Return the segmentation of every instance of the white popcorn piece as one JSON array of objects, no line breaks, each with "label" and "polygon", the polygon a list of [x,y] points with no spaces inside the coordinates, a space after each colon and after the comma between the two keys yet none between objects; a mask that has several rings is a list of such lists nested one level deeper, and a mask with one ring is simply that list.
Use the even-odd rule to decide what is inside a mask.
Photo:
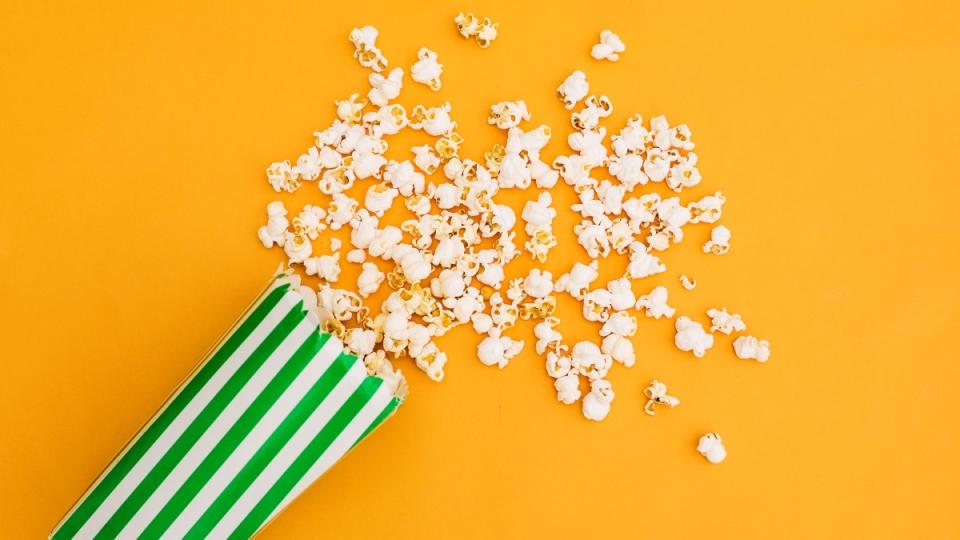
[{"label": "white popcorn piece", "polygon": [[592,380],[601,379],[606,376],[612,364],[612,359],[610,355],[604,352],[594,343],[587,341],[580,341],[575,344],[571,352],[572,363],[576,367],[580,374],[585,376]]},{"label": "white popcorn piece", "polygon": [[609,239],[605,227],[591,221],[585,220],[574,226],[574,232],[577,236],[578,242],[584,249],[591,259],[603,258],[608,256],[611,250]]},{"label": "white popcorn piece", "polygon": [[436,137],[450,135],[455,129],[457,125],[451,118],[450,113],[452,108],[449,102],[445,102],[442,106],[427,108],[419,105],[415,107],[410,117],[409,126],[415,129],[424,131],[430,135]]},{"label": "white popcorn piece", "polygon": [[415,155],[413,162],[420,170],[429,175],[434,173],[441,166],[441,160],[439,156],[432,146],[428,145],[415,146],[411,149]]},{"label": "white popcorn piece", "polygon": [[431,289],[435,297],[443,299],[448,298],[456,299],[464,294],[466,288],[466,284],[462,275],[459,271],[452,269],[443,269],[438,276],[433,278],[431,282]]},{"label": "white popcorn piece", "polygon": [[327,228],[323,221],[327,213],[320,206],[305,205],[299,214],[293,218],[292,222],[294,233],[299,235],[303,235],[312,240],[317,239],[320,233]]},{"label": "white popcorn piece", "polygon": [[634,242],[630,247],[630,258],[627,269],[626,274],[630,279],[639,279],[666,271],[666,266],[661,263],[658,257],[649,253],[649,249],[641,242]]},{"label": "white popcorn piece", "polygon": [[721,225],[714,228],[711,232],[711,239],[703,245],[703,251],[706,253],[711,253],[717,255],[721,255],[727,253],[730,247],[729,243],[731,236],[731,231],[726,227]]},{"label": "white popcorn piece", "polygon": [[384,179],[404,197],[408,197],[416,193],[418,194],[424,191],[425,183],[425,179],[423,175],[415,170],[413,165],[410,161],[406,160],[401,162],[392,161],[387,164],[383,174]]},{"label": "white popcorn piece", "polygon": [[711,464],[718,464],[724,461],[727,455],[726,450],[722,442],[720,435],[716,433],[707,433],[699,439],[696,451],[706,458]]},{"label": "white popcorn piece", "polygon": [[561,348],[562,335],[555,328],[559,323],[559,319],[555,317],[546,317],[543,321],[539,322],[534,328],[534,334],[537,339],[535,346],[536,354],[543,354],[548,350],[556,352]]},{"label": "white popcorn piece", "polygon": [[550,167],[550,166],[538,158],[531,161],[530,169],[532,178],[533,178],[537,187],[543,189],[552,189],[557,183],[560,176],[558,171]]},{"label": "white popcorn piece", "polygon": [[600,42],[592,46],[591,51],[591,56],[595,59],[600,60],[617,61],[619,58],[619,53],[625,52],[625,45],[617,34],[609,30],[603,30],[600,35]]},{"label": "white popcorn piece", "polygon": [[465,14],[461,12],[454,19],[459,33],[464,38],[468,39],[473,37],[481,48],[487,48],[497,36],[498,30],[498,24],[493,22],[488,18],[480,19],[472,13]]},{"label": "white popcorn piece", "polygon": [[367,98],[370,102],[379,107],[387,105],[391,100],[395,99],[399,96],[402,86],[404,72],[402,68],[393,68],[386,77],[379,73],[371,73],[368,78],[371,89],[368,91]]},{"label": "white popcorn piece", "polygon": [[345,257],[346,261],[351,263],[358,264],[362,264],[366,259],[366,252],[362,249],[357,248],[348,251]]},{"label": "white popcorn piece", "polygon": [[770,358],[770,348],[768,340],[760,340],[753,336],[739,336],[733,343],[734,350],[737,357],[743,359],[754,359],[761,363],[765,363]]},{"label": "white popcorn piece", "polygon": [[[374,137],[378,139],[384,135],[395,135],[408,125],[409,121],[405,108],[399,104],[389,104],[363,115],[363,122]],[[362,144],[368,139],[365,138],[360,140],[354,150],[354,156],[367,150]],[[378,146],[374,148],[369,149],[369,153],[379,154],[384,149]],[[356,176],[360,177],[359,172]],[[384,157],[383,162],[386,161]]]},{"label": "white popcorn piece", "polygon": [[615,335],[623,337],[630,337],[636,334],[637,326],[637,318],[625,311],[617,311],[610,315],[603,325],[600,331],[600,336],[605,337],[611,335]]},{"label": "white popcorn piece", "polygon": [[305,236],[287,232],[285,238],[283,246],[286,254],[291,264],[296,263],[303,263],[312,253],[312,245],[309,239]]},{"label": "white popcorn piece", "polygon": [[685,352],[692,352],[696,358],[700,358],[704,356],[707,350],[713,346],[714,340],[713,336],[705,331],[700,323],[693,321],[685,316],[681,316],[676,319],[675,326],[676,330],[675,339],[675,344],[678,349]]},{"label": "white popcorn piece", "polygon": [[628,154],[623,156],[616,156],[609,159],[607,166],[609,173],[619,180],[627,191],[631,191],[638,185],[646,185],[649,179],[643,171],[644,159],[642,156],[635,154]]},{"label": "white popcorn piece", "polygon": [[613,111],[613,104],[607,96],[603,95],[601,96],[591,96],[587,98],[583,109],[571,115],[571,122],[574,128],[578,130],[593,130],[597,128],[600,120],[611,115]]},{"label": "white popcorn piece", "polygon": [[416,82],[427,86],[434,91],[439,91],[442,85],[440,78],[444,66],[437,61],[437,54],[428,48],[424,47],[419,50],[417,55],[418,61],[411,67],[411,77]]},{"label": "white popcorn piece", "polygon": [[523,290],[526,295],[538,299],[546,297],[554,291],[554,284],[552,278],[552,273],[548,271],[544,271],[534,268],[529,273],[523,282]]},{"label": "white popcorn piece", "polygon": [[[359,123],[362,117],[362,112],[367,103],[366,99],[361,99],[359,93],[353,93],[347,100],[335,100],[334,102],[336,107],[337,115],[341,120],[350,124],[354,124]],[[316,158],[319,158],[319,154],[317,154]],[[298,167],[300,163],[298,159]]]},{"label": "white popcorn piece", "polygon": [[693,187],[699,184],[702,179],[700,172],[696,165],[698,161],[698,157],[696,153],[691,152],[686,157],[681,157],[670,169],[670,174],[666,179],[666,183],[669,188],[675,192],[679,192],[683,189]]},{"label": "white popcorn piece", "polygon": [[304,260],[303,262],[305,269],[306,275],[315,275],[331,284],[338,280],[341,269],[339,263],[339,253],[335,253],[331,255],[323,255],[319,257],[311,257]]},{"label": "white popcorn piece", "polygon": [[359,207],[358,201],[341,193],[335,193],[328,207],[326,218],[326,222],[330,229],[335,231],[341,229],[345,224],[349,223],[356,213]]},{"label": "white popcorn piece", "polygon": [[682,286],[686,290],[693,290],[697,284],[696,280],[689,277],[685,274],[680,274],[679,280]]},{"label": "white popcorn piece", "polygon": [[589,84],[586,79],[586,75],[581,71],[577,70],[567,77],[557,89],[558,96],[563,101],[565,106],[568,110],[574,108],[579,101],[586,97],[589,91]]},{"label": "white popcorn piece", "polygon": [[363,297],[367,297],[375,293],[379,289],[385,278],[385,274],[378,268],[376,264],[369,262],[362,263],[362,270],[357,279],[357,283],[358,293]]},{"label": "white popcorn piece", "polygon": [[390,209],[394,200],[399,194],[399,190],[391,187],[385,183],[379,183],[372,186],[367,190],[364,201],[365,208],[378,217],[382,217],[386,211]]},{"label": "white popcorn piece", "polygon": [[516,101],[505,101],[497,103],[491,106],[491,110],[487,120],[489,124],[495,125],[500,129],[507,130],[511,128],[516,127],[524,120],[529,121],[531,116],[524,101],[520,100]]},{"label": "white popcorn piece", "polygon": [[281,245],[285,244],[289,223],[286,217],[287,213],[286,209],[281,201],[273,201],[267,205],[268,220],[266,225],[262,226],[258,229],[258,237],[265,248],[270,248],[276,245]]},{"label": "white popcorn piece", "polygon": [[643,125],[643,118],[639,115],[634,115],[628,119],[626,125],[622,128],[618,134],[611,137],[611,146],[617,156],[623,156],[641,154],[645,151],[647,144],[652,141],[652,136]]},{"label": "white popcorn piece", "polygon": [[725,308],[718,309],[712,308],[707,311],[707,315],[711,318],[711,332],[720,332],[729,335],[736,331],[739,332],[746,330],[746,326],[739,314],[729,314]]},{"label": "white popcorn piece", "polygon": [[388,63],[375,43],[378,36],[378,32],[376,28],[372,26],[366,26],[359,28],[354,28],[348,37],[355,47],[354,56],[362,66],[371,69],[376,72],[381,72],[386,69]]},{"label": "white popcorn piece", "polygon": [[606,289],[596,289],[584,295],[582,302],[582,312],[585,319],[592,322],[605,322],[609,318],[612,304],[612,298],[610,292]]},{"label": "white popcorn piece", "polygon": [[566,292],[575,298],[579,300],[583,299],[585,291],[598,276],[598,265],[596,261],[591,261],[590,265],[586,265],[578,262],[573,265],[571,271],[560,276],[555,283],[555,292]]},{"label": "white popcorn piece", "polygon": [[549,350],[547,354],[545,366],[549,376],[555,379],[563,377],[571,373],[572,365],[572,360],[568,355],[556,350]]},{"label": "white popcorn piece", "polygon": [[634,347],[630,339],[613,333],[605,336],[601,343],[601,351],[610,356],[613,360],[621,363],[626,367],[631,367],[635,364],[636,358]]},{"label": "white popcorn piece", "polygon": [[273,162],[266,170],[266,175],[270,184],[276,192],[286,191],[287,192],[293,192],[300,187],[301,183],[299,174],[290,164],[288,160],[281,162]]},{"label": "white popcorn piece", "polygon": [[481,48],[487,48],[498,35],[498,23],[494,23],[488,18],[484,18],[479,25],[474,39]]},{"label": "white popcorn piece", "polygon": [[374,236],[366,248],[370,256],[382,258],[389,261],[393,257],[392,250],[402,241],[402,231],[398,228],[394,226],[387,226],[382,229],[376,230]]},{"label": "white popcorn piece", "polygon": [[416,283],[426,278],[430,273],[432,269],[429,260],[417,249],[407,244],[398,244],[390,249],[389,253],[391,259],[395,261],[397,265],[401,270],[406,280],[410,283]]},{"label": "white popcorn piece", "polygon": [[667,386],[663,383],[654,379],[651,383],[643,392],[648,399],[644,407],[644,413],[652,416],[656,414],[655,406],[662,405],[672,408],[676,407],[681,401],[677,398],[667,394]]},{"label": "white popcorn piece", "polygon": [[640,296],[636,304],[636,309],[642,310],[646,316],[656,319],[663,317],[672,318],[675,313],[675,309],[667,304],[668,296],[668,289],[663,286],[657,286],[649,294]]},{"label": "white popcorn piece", "polygon": [[636,298],[633,292],[630,280],[626,278],[620,278],[608,282],[606,289],[610,292],[612,298],[611,307],[614,311],[624,311],[634,306],[636,302]]},{"label": "white popcorn piece", "polygon": [[602,421],[609,413],[611,408],[611,404],[615,397],[615,394],[610,383],[602,379],[591,380],[591,391],[583,398],[582,405],[582,411],[585,418],[595,421]]},{"label": "white popcorn piece", "polygon": [[473,329],[477,334],[482,335],[488,333],[493,327],[493,319],[488,314],[482,313],[478,313],[471,316],[471,322]]},{"label": "white popcorn piece", "polygon": [[490,334],[479,343],[477,353],[478,357],[483,364],[489,366],[497,365],[501,369],[507,365],[511,359],[521,351],[524,345],[523,340],[515,340],[501,335],[494,329]]},{"label": "white popcorn piece", "polygon": [[608,159],[608,152],[606,147],[603,143],[606,133],[606,127],[600,127],[593,129],[585,129],[580,131],[576,131],[568,135],[568,145],[573,150],[577,151],[583,160],[588,166],[597,167],[605,165]]},{"label": "white popcorn piece", "polygon": [[582,394],[579,386],[580,382],[579,376],[574,373],[570,373],[557,378],[554,382],[554,387],[557,393],[557,400],[568,405],[572,404],[579,400]]},{"label": "white popcorn piece", "polygon": [[693,224],[702,223],[714,223],[719,220],[722,214],[722,207],[725,202],[725,198],[719,190],[713,195],[708,195],[699,200],[688,205],[691,217],[689,222]]}]

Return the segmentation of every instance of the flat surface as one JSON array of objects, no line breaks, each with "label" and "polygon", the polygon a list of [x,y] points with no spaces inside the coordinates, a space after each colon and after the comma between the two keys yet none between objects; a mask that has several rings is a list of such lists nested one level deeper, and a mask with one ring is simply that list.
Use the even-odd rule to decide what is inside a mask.
[{"label": "flat surface", "polygon": [[[440,386],[409,368],[412,396],[399,413],[280,516],[262,538],[532,538],[905,538],[960,537],[960,433],[956,337],[960,331],[958,188],[957,4],[939,1],[919,9],[907,2],[680,3],[420,4],[418,9],[392,2],[230,5],[18,2],[7,2],[0,23],[0,220],[0,302],[5,368],[0,383],[0,537],[43,536],[261,287],[283,256],[258,245],[255,234],[274,195],[262,174],[269,161],[295,158],[333,117],[332,100],[367,90],[366,72],[354,62],[346,35],[354,25],[376,24],[391,65],[410,67],[420,46],[432,47],[446,67],[439,95],[409,83],[400,102],[436,104],[449,99],[466,140],[465,155],[478,157],[503,135],[484,123],[488,105],[504,99],[526,99],[536,122],[552,125],[556,135],[544,156],[565,152],[566,115],[553,90],[572,69],[585,69],[593,89],[612,98],[616,111],[606,124],[614,132],[633,112],[691,125],[705,180],[683,200],[722,190],[728,199],[723,222],[733,230],[733,250],[721,258],[698,253],[710,227],[690,226],[687,240],[665,254],[668,272],[637,285],[636,292],[665,283],[679,312],[704,321],[707,307],[725,306],[744,315],[750,333],[772,340],[773,358],[765,365],[737,360],[726,336],[702,361],[673,349],[671,322],[640,320],[637,366],[611,370],[617,397],[610,418],[600,424],[586,422],[577,408],[558,405],[542,362],[529,349],[502,371],[480,365],[471,351],[478,339],[465,327],[440,342],[453,354]],[[459,38],[451,20],[461,8],[499,20],[502,35],[487,51]],[[683,403],[650,419],[642,413],[641,390],[652,377],[666,381]],[[619,32],[629,48],[618,64],[591,61],[587,50],[605,26]],[[584,257],[569,231],[574,217],[565,211],[556,223],[563,243],[546,266],[558,272]],[[730,453],[726,463],[712,467],[693,451],[699,434],[720,431]],[[596,327],[578,322],[574,302],[560,306],[568,340],[595,337]],[[293,208],[321,199],[314,186],[284,199]],[[390,154],[403,157],[417,136],[396,140]],[[692,293],[676,284],[681,272],[700,281]],[[554,191],[560,204],[574,198],[563,184]],[[610,260],[604,275],[613,276],[622,260]],[[533,190],[505,198],[520,204]],[[512,335],[530,336],[530,326],[522,324]]]}]

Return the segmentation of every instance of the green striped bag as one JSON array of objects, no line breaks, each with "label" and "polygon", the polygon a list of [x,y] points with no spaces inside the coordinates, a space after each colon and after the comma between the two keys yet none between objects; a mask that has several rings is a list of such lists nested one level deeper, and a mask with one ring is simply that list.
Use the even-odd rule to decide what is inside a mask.
[{"label": "green striped bag", "polygon": [[304,309],[303,297],[284,274],[270,284],[223,339],[113,461],[54,530],[50,538],[250,538],[358,442],[395,411],[401,401],[381,378],[367,375],[363,362],[344,352],[341,340],[320,331],[316,317]]}]

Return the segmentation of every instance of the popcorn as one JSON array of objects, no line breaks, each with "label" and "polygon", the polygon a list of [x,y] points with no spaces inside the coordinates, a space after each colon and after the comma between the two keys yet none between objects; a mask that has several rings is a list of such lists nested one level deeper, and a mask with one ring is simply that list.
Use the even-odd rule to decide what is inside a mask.
[{"label": "popcorn", "polygon": [[610,292],[605,289],[595,289],[584,296],[582,302],[582,310],[584,318],[589,321],[596,322],[606,322],[611,312],[612,298]]},{"label": "popcorn", "polygon": [[553,292],[554,286],[551,272],[547,271],[542,271],[535,268],[530,271],[523,283],[523,289],[526,295],[535,298],[544,298]]},{"label": "popcorn", "polygon": [[375,293],[379,289],[385,278],[385,274],[378,268],[376,264],[369,262],[362,263],[362,270],[357,279],[357,283],[358,293],[365,298]]},{"label": "popcorn", "polygon": [[580,381],[578,376],[574,373],[570,373],[556,379],[554,383],[554,387],[557,393],[557,400],[568,405],[576,402],[582,395],[579,387]]},{"label": "popcorn", "polygon": [[437,61],[437,54],[429,49],[424,47],[419,50],[418,55],[418,61],[411,67],[411,76],[414,81],[428,86],[431,90],[436,91],[440,90],[441,86],[440,77],[444,66]]},{"label": "popcorn", "polygon": [[609,116],[613,111],[613,107],[612,103],[607,96],[590,96],[585,102],[585,108],[571,115],[571,122],[574,128],[578,130],[594,130],[598,125],[600,120]]},{"label": "popcorn", "polygon": [[695,279],[691,279],[685,274],[681,274],[679,278],[681,284],[684,289],[688,290],[692,290],[696,287],[697,283]]},{"label": "popcorn", "polygon": [[371,186],[366,193],[364,203],[365,208],[379,217],[382,217],[385,211],[391,207],[394,199],[399,193],[397,189],[389,187],[385,182]]},{"label": "popcorn", "polygon": [[361,249],[353,249],[348,251],[345,257],[345,260],[350,263],[359,264],[363,263],[366,259],[366,252]]},{"label": "popcorn", "polygon": [[406,280],[410,283],[416,283],[427,277],[431,271],[431,265],[424,255],[418,250],[407,244],[399,244],[392,247],[389,252],[391,259],[395,261],[402,272]]},{"label": "popcorn", "polygon": [[605,337],[611,335],[616,335],[622,337],[629,337],[635,335],[637,328],[637,321],[636,317],[631,315],[625,311],[617,311],[612,314],[604,323],[600,331],[600,336]]},{"label": "popcorn", "polygon": [[420,170],[429,175],[436,171],[441,166],[441,159],[435,150],[430,145],[415,146],[411,149],[415,155],[413,162]]},{"label": "popcorn", "polygon": [[717,255],[721,255],[727,253],[729,250],[729,242],[731,235],[730,230],[726,227],[721,225],[714,228],[711,232],[711,239],[703,245],[703,251],[706,253],[711,253]]},{"label": "popcorn", "polygon": [[[391,104],[380,107],[378,110],[367,113],[363,115],[363,121],[373,135],[378,138],[384,135],[393,135],[398,133],[410,122],[405,109],[401,104]],[[356,151],[360,149],[360,144],[358,143]]]},{"label": "popcorn", "polygon": [[737,357],[743,359],[754,359],[761,363],[766,362],[770,356],[770,349],[768,340],[759,340],[753,336],[740,336],[733,343],[734,350]]},{"label": "popcorn", "polygon": [[595,167],[604,165],[607,161],[608,154],[607,147],[602,143],[606,135],[606,128],[602,127],[594,129],[586,129],[579,131],[575,131],[568,136],[568,145],[572,149],[578,152],[583,160],[587,165]]},{"label": "popcorn", "polygon": [[339,253],[335,253],[331,255],[325,255],[318,257],[311,257],[304,260],[305,271],[307,275],[315,275],[329,283],[333,283],[337,281],[341,270],[339,263]]},{"label": "popcorn", "polygon": [[358,201],[341,193],[335,193],[327,211],[326,222],[331,230],[340,230],[342,226],[350,222],[359,207]]},{"label": "popcorn", "polygon": [[493,319],[489,315],[482,313],[478,313],[471,316],[471,323],[473,328],[476,333],[482,335],[488,333],[493,327]]},{"label": "popcorn", "polygon": [[713,346],[714,339],[711,334],[705,332],[701,324],[692,320],[685,316],[681,316],[677,318],[675,325],[676,330],[675,341],[676,347],[682,351],[693,353],[695,357],[700,358],[704,356],[705,352]]},{"label": "popcorn", "polygon": [[725,308],[718,309],[712,308],[707,311],[707,315],[711,318],[711,332],[720,332],[729,335],[735,331],[739,332],[745,330],[746,326],[739,314],[729,314]]},{"label": "popcorn", "polygon": [[458,271],[451,269],[444,269],[440,274],[431,281],[431,289],[435,297],[442,298],[457,298],[464,294],[466,288],[466,284],[462,276]]},{"label": "popcorn", "polygon": [[355,124],[361,121],[362,111],[368,102],[364,99],[361,100],[358,93],[354,93],[346,100],[335,100],[337,115],[341,120],[350,124]]},{"label": "popcorn", "polygon": [[649,253],[648,248],[640,242],[634,242],[630,247],[630,258],[626,273],[627,277],[634,279],[640,279],[652,275],[666,271],[666,266],[661,263],[658,257]]},{"label": "popcorn", "polygon": [[367,247],[367,251],[371,256],[383,258],[387,260],[392,259],[392,249],[399,244],[402,239],[402,233],[400,229],[394,226],[388,226],[376,231],[372,239]]},{"label": "popcorn", "polygon": [[530,121],[531,116],[524,101],[519,100],[517,101],[505,101],[497,103],[491,106],[491,110],[487,120],[489,124],[495,125],[500,129],[506,130],[518,126],[522,120]]},{"label": "popcorn", "polygon": [[636,309],[643,310],[646,316],[656,319],[663,317],[671,318],[675,313],[675,309],[667,305],[668,291],[665,286],[657,286],[649,293],[640,297],[636,304]]},{"label": "popcorn", "polygon": [[450,135],[455,129],[457,124],[451,118],[449,114],[452,108],[449,102],[445,102],[444,104],[438,107],[427,108],[419,105],[415,107],[410,117],[409,125],[413,128],[419,130],[423,130],[432,136],[441,136]]},{"label": "popcorn", "polygon": [[525,230],[526,234],[533,236],[539,231],[552,231],[552,222],[556,215],[556,210],[552,208],[552,198],[549,192],[543,191],[538,196],[537,201],[528,201],[525,205],[521,217],[525,222]]},{"label": "popcorn", "polygon": [[578,70],[567,77],[561,85],[557,88],[558,95],[568,110],[573,109],[579,101],[586,97],[589,91],[589,85],[583,72]]},{"label": "popcorn", "polygon": [[693,224],[700,223],[714,223],[721,217],[722,211],[722,207],[725,202],[725,198],[719,190],[713,195],[709,195],[696,202],[690,203],[688,207],[691,217],[689,222]]},{"label": "popcorn", "polygon": [[633,292],[630,280],[626,278],[620,278],[608,282],[606,289],[610,292],[611,298],[611,308],[615,311],[623,311],[635,306],[636,298]]},{"label": "popcorn", "polygon": [[581,341],[575,344],[571,352],[572,361],[572,365],[578,369],[579,373],[593,380],[605,377],[612,364],[612,359],[610,355],[603,352],[596,344],[586,341]]},{"label": "popcorn", "polygon": [[423,175],[415,171],[411,162],[406,160],[401,162],[391,161],[387,164],[383,177],[392,187],[397,189],[400,195],[408,197],[415,193],[423,193],[425,180]]},{"label": "popcorn", "polygon": [[588,266],[581,263],[574,263],[571,271],[560,276],[555,283],[555,292],[566,292],[578,300],[583,300],[584,292],[589,286],[598,276],[598,266],[596,261],[592,261]]},{"label": "popcorn", "polygon": [[483,339],[478,346],[477,356],[484,365],[491,366],[496,365],[501,369],[507,365],[511,359],[521,351],[524,345],[524,341],[513,340],[504,336],[500,336],[498,331],[493,330],[490,335]]},{"label": "popcorn", "polygon": [[498,30],[498,24],[493,22],[488,18],[481,20],[472,13],[466,14],[460,12],[455,19],[455,23],[461,36],[467,39],[474,37],[478,45],[482,48],[488,47],[497,36]]},{"label": "popcorn", "polygon": [[625,127],[620,130],[619,134],[615,135],[611,137],[611,146],[617,156],[621,157],[642,154],[645,150],[647,143],[652,142],[652,136],[643,125],[643,121],[641,115],[635,115],[628,119]]},{"label": "popcorn", "polygon": [[610,252],[611,248],[607,234],[604,227],[593,222],[584,220],[579,224],[574,226],[574,232],[577,236],[578,242],[584,249],[591,259],[595,259],[608,256]]},{"label": "popcorn", "polygon": [[591,55],[594,59],[601,60],[617,61],[619,58],[619,53],[625,52],[625,46],[618,35],[609,30],[603,30],[600,35],[600,42],[592,46],[591,51]]},{"label": "popcorn", "polygon": [[655,407],[658,405],[664,405],[671,408],[675,407],[680,403],[679,399],[673,396],[667,395],[667,386],[663,383],[654,379],[649,386],[643,392],[648,398],[644,408],[645,413],[652,416],[656,414]]},{"label": "popcorn", "polygon": [[385,77],[379,73],[371,73],[368,78],[371,89],[368,91],[367,98],[370,102],[379,107],[385,106],[392,100],[397,98],[401,91],[404,72],[402,68],[395,68]]},{"label": "popcorn", "polygon": [[[555,352],[560,350],[562,337],[560,333],[555,328],[559,323],[559,319],[555,317],[548,317],[534,326],[534,334],[537,339],[535,347],[537,354],[542,354],[548,350]],[[568,370],[569,368],[569,358],[568,360]]]},{"label": "popcorn", "polygon": [[698,160],[697,154],[691,152],[685,157],[681,157],[677,163],[670,168],[670,173],[666,180],[667,186],[674,191],[679,192],[684,188],[694,187],[700,183],[702,178],[700,172],[695,166]]},{"label": "popcorn", "polygon": [[596,379],[591,382],[591,391],[583,398],[582,405],[583,416],[590,420],[597,421],[602,421],[609,413],[615,394],[610,383],[602,379]]},{"label": "popcorn", "polygon": [[571,357],[558,351],[552,350],[547,353],[546,364],[546,370],[549,376],[556,379],[563,377],[571,373],[572,365]]},{"label": "popcorn", "polygon": [[362,66],[373,70],[376,72],[381,72],[386,68],[388,63],[375,43],[378,33],[377,29],[371,26],[367,26],[359,28],[354,28],[349,35],[350,42],[354,44],[355,48],[354,56]]},{"label": "popcorn", "polygon": [[697,451],[708,460],[711,464],[719,464],[725,460],[727,453],[721,439],[720,435],[716,433],[707,433],[698,440]]},{"label": "popcorn", "polygon": [[363,357],[369,354],[373,353],[376,342],[376,335],[374,331],[368,329],[356,328],[352,328],[346,332],[346,339],[344,339],[344,344],[347,349],[356,356]]},{"label": "popcorn", "polygon": [[601,351],[605,354],[610,355],[612,359],[623,364],[627,367],[631,367],[635,364],[636,356],[632,342],[628,338],[615,334],[611,333],[604,338],[601,343]]},{"label": "popcorn", "polygon": [[308,238],[305,236],[287,232],[285,236],[283,247],[290,263],[301,263],[312,254],[312,246]]},{"label": "popcorn", "polygon": [[266,225],[262,226],[258,229],[258,237],[265,248],[270,248],[276,245],[282,245],[285,243],[288,226],[287,213],[286,209],[281,201],[273,201],[267,205],[268,220]]}]

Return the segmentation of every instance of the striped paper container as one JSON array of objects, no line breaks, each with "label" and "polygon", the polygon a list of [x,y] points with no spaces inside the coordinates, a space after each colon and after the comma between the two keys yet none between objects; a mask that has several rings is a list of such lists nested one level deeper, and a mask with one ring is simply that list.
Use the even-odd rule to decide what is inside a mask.
[{"label": "striped paper container", "polygon": [[54,530],[50,538],[246,538],[252,536],[356,444],[393,413],[402,401],[382,378],[368,375],[364,366],[355,356],[345,353],[340,339],[320,331],[316,316],[308,310],[295,282],[282,273],[267,287],[231,329],[99,477]]}]

